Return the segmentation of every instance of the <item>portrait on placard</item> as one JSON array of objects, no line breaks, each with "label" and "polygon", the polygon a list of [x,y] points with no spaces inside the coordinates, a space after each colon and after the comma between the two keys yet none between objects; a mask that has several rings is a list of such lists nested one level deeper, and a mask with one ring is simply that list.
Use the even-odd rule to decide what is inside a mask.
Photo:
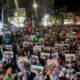
[{"label": "portrait on placard", "polygon": [[3,57],[10,58],[8,57],[13,58],[13,52],[11,51],[4,51]]},{"label": "portrait on placard", "polygon": [[65,60],[68,61],[76,61],[76,55],[74,54],[65,54]]},{"label": "portrait on placard", "polygon": [[45,57],[50,58],[50,53],[47,53],[41,52],[41,58],[47,58]]},{"label": "portrait on placard", "polygon": [[36,45],[33,47],[33,51],[36,52],[37,51],[41,51],[41,46],[37,45]]},{"label": "portrait on placard", "polygon": [[12,51],[12,45],[5,45],[5,46],[8,51]]}]

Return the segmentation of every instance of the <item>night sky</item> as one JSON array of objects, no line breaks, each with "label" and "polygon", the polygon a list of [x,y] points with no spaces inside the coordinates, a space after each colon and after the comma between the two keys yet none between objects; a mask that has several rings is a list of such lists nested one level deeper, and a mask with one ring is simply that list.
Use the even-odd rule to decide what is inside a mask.
[{"label": "night sky", "polygon": [[[77,10],[77,11],[80,11],[80,0],[54,0],[54,4],[53,4],[55,9],[60,9],[60,8],[63,8],[64,6],[67,6],[67,7],[69,11],[74,11]],[[18,0],[18,3],[19,3],[19,7],[27,7],[29,9],[32,7],[33,0]],[[13,0],[9,0],[10,4],[9,5],[11,9],[16,8],[14,7],[15,5],[13,5],[14,2],[12,2]],[[2,0],[0,0],[0,7],[1,7],[1,2]],[[36,1],[39,1],[39,0],[36,0]],[[3,1],[6,1],[6,0]],[[42,0],[41,1],[42,1]],[[44,1],[44,0],[43,0]]]},{"label": "night sky", "polygon": [[80,10],[80,0],[54,0],[54,8],[57,9],[63,8],[65,5],[67,6],[68,10],[72,11],[79,10]]}]

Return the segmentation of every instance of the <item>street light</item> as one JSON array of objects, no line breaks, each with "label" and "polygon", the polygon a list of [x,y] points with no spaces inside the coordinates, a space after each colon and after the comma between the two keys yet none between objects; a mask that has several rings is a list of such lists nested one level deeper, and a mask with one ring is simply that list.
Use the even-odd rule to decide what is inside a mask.
[{"label": "street light", "polygon": [[33,6],[35,9],[37,8],[37,4],[35,2]]},{"label": "street light", "polygon": [[35,0],[34,0],[33,7],[35,10],[35,15],[37,19],[37,8],[38,6]]}]

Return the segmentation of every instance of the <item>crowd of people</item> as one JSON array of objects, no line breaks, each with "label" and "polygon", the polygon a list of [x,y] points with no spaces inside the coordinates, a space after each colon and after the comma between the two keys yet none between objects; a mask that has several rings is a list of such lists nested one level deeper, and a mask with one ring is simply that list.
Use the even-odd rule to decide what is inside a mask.
[{"label": "crowd of people", "polygon": [[[80,38],[75,35],[76,34],[70,35],[72,31],[73,30],[69,31],[63,30],[65,31],[57,32],[59,34],[55,34],[55,32],[52,34],[47,34],[47,32],[45,32],[40,36],[40,40],[37,42],[36,42],[33,40],[26,40],[21,36],[14,36],[9,34],[11,37],[11,43],[8,45],[1,43],[0,48],[0,80],[79,80],[80,78],[80,62],[79,64],[80,56]],[[30,37],[30,34],[29,35]]]}]

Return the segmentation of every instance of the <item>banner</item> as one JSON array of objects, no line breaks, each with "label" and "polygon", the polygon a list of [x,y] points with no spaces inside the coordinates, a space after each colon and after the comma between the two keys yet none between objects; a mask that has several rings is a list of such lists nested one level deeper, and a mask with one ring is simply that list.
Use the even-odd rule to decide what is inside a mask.
[{"label": "banner", "polygon": [[80,32],[78,32],[76,33],[78,38],[80,38]]}]

